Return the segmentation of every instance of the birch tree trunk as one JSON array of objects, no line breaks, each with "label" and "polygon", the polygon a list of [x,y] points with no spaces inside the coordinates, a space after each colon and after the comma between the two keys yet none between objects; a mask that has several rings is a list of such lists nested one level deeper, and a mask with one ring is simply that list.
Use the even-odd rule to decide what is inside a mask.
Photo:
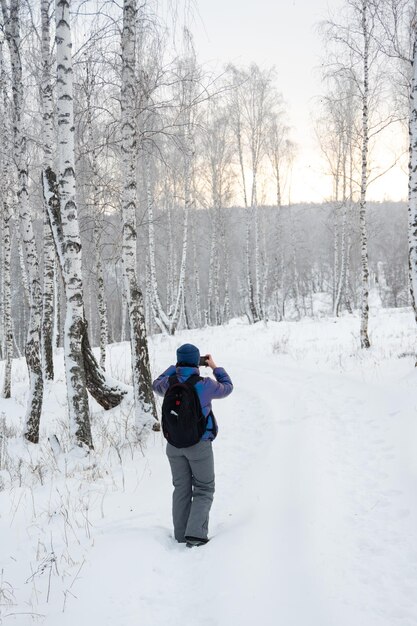
[{"label": "birch tree trunk", "polygon": [[[54,375],[53,352],[54,314],[54,286],[55,252],[52,234],[45,205],[44,210],[44,229],[43,252],[44,256],[43,281],[43,305],[42,328],[42,362],[45,379],[53,381]],[[49,0],[41,0],[41,18],[42,36],[41,40],[42,60],[42,81],[41,90],[43,121],[43,168],[53,167],[52,147],[54,142],[53,113],[50,47],[50,31]]]},{"label": "birch tree trunk", "polygon": [[155,248],[154,222],[153,205],[153,197],[151,187],[151,179],[150,156],[144,149],[142,156],[145,178],[148,221],[149,266],[149,286],[151,306],[156,324],[161,331],[166,333],[169,331],[170,323],[168,316],[164,312],[159,296],[158,285],[156,271]]},{"label": "birch tree trunk", "polygon": [[10,169],[8,165],[8,157],[10,148],[9,131],[7,119],[6,81],[3,60],[3,35],[0,31],[0,144],[3,150],[3,155],[0,155],[0,194],[2,198],[2,222],[3,244],[2,248],[3,256],[2,309],[3,350],[4,368],[4,375],[1,393],[2,398],[11,398],[11,382],[13,347],[13,339],[11,309],[11,241],[10,225],[11,215],[9,185]]},{"label": "birch tree trunk", "polygon": [[201,298],[200,279],[198,258],[197,235],[196,237],[195,214],[192,223],[192,232],[193,254],[194,280],[193,295],[194,293],[194,305],[196,327],[200,328],[202,319],[201,314]]},{"label": "birch tree trunk", "polygon": [[105,371],[106,353],[106,346],[108,342],[108,321],[103,268],[101,256],[101,237],[103,228],[102,221],[102,210],[100,202],[101,198],[99,183],[99,171],[97,149],[93,129],[93,112],[91,100],[94,88],[94,75],[91,69],[89,60],[87,60],[86,69],[86,102],[87,130],[91,152],[91,185],[92,187],[91,198],[92,209],[94,217],[94,230],[93,234],[97,292],[97,305],[99,324],[100,367]]},{"label": "birch tree trunk", "polygon": [[50,224],[61,271],[67,305],[64,332],[64,352],[70,426],[71,432],[78,445],[93,448],[88,406],[87,389],[99,404],[106,409],[112,408],[120,403],[122,398],[127,392],[127,388],[113,380],[101,370],[94,356],[89,342],[84,309],[82,271],[82,257],[75,191],[73,102],[71,40],[69,0],[56,0],[57,81],[58,145],[59,177],[58,183],[54,172],[48,167],[43,174],[43,189]]},{"label": "birch tree trunk", "polygon": [[70,430],[78,445],[93,448],[90,422],[85,370],[82,352],[82,341],[85,328],[81,257],[81,247],[75,191],[74,119],[73,112],[73,87],[72,50],[70,20],[70,0],[56,0],[57,97],[58,145],[58,163],[59,209],[61,237],[62,243],[60,263],[63,274],[66,296],[66,311],[64,337],[64,351]]},{"label": "birch tree trunk", "polygon": [[[56,349],[60,347],[61,321],[61,309],[60,286],[61,282],[60,280],[60,276],[58,271],[59,267],[59,259],[55,252],[54,265],[54,326],[53,345]],[[48,215],[48,226],[49,224],[49,213]]]},{"label": "birch tree trunk", "polygon": [[251,207],[253,215],[254,224],[254,248],[255,276],[255,297],[254,308],[256,309],[257,317],[257,321],[261,320],[264,315],[261,302],[261,275],[260,259],[261,255],[260,246],[260,235],[259,212],[257,193],[257,163],[259,156],[252,151],[253,179],[251,202]]},{"label": "birch tree trunk", "polygon": [[230,285],[229,287],[230,279],[229,277],[230,273],[229,247],[226,243],[226,238],[224,220],[222,220],[221,231],[221,237],[223,253],[224,263],[224,301],[222,319],[222,324],[224,321],[228,322],[231,318],[232,315],[230,299]]},{"label": "birch tree trunk", "polygon": [[30,302],[30,315],[28,333],[25,350],[25,354],[29,372],[29,379],[30,385],[24,432],[25,439],[33,443],[39,443],[39,427],[42,407],[43,391],[43,380],[41,362],[40,337],[41,317],[41,290],[38,258],[29,203],[26,143],[26,136],[23,129],[23,93],[22,66],[20,54],[20,33],[19,0],[11,0],[8,8],[5,0],[1,1],[5,31],[10,53],[12,72],[13,96],[13,130],[14,148],[18,169],[18,188],[17,199],[22,243],[26,257]]},{"label": "birch tree trunk", "polygon": [[185,295],[184,291],[187,259],[188,243],[188,234],[189,214],[192,202],[191,185],[192,187],[192,161],[194,154],[194,147],[191,124],[191,115],[192,87],[190,78],[184,80],[184,93],[183,98],[185,135],[183,144],[184,160],[184,204],[183,233],[182,252],[179,275],[175,304],[170,322],[170,335],[175,334],[180,319],[181,311],[185,301]]},{"label": "birch tree trunk", "polygon": [[341,242],[341,250],[340,254],[341,260],[340,271],[338,281],[333,313],[336,316],[338,316],[340,311],[341,298],[345,283],[346,265],[346,239],[347,217],[347,207],[348,203],[346,198],[343,203],[342,223]]},{"label": "birch tree trunk", "polygon": [[143,296],[138,284],[136,271],[137,263],[137,251],[136,210],[137,198],[135,169],[137,138],[135,108],[136,99],[135,58],[136,23],[137,5],[136,0],[124,0],[123,7],[122,54],[122,83],[121,94],[122,116],[122,142],[123,170],[125,176],[122,199],[123,229],[123,259],[130,328],[130,335],[132,366],[132,375],[135,403],[135,421],[136,427],[140,432],[150,419],[156,419],[156,410],[151,379],[145,322]]},{"label": "birch tree trunk", "polygon": [[[180,102],[180,116],[184,134],[181,140],[181,149],[183,157],[183,195],[184,199],[183,212],[183,235],[180,266],[176,286],[174,279],[175,255],[172,243],[172,237],[169,235],[169,260],[167,292],[167,312],[164,311],[159,293],[156,272],[153,203],[153,196],[151,186],[151,157],[148,149],[143,151],[142,161],[145,180],[148,218],[149,267],[149,287],[148,291],[151,298],[151,308],[156,323],[161,332],[175,333],[184,313],[185,295],[185,286],[189,241],[190,210],[192,206],[192,202],[194,143],[191,115],[193,103],[193,86],[196,71],[194,51],[191,46],[191,54],[179,69],[182,74],[180,85],[181,89]],[[141,72],[142,84],[141,103],[145,111],[149,108],[150,94],[153,85],[148,89],[145,70]],[[198,302],[199,300],[198,287],[199,277],[195,274],[197,294],[195,299],[197,319],[200,315]],[[168,207],[168,220],[169,232],[172,233],[171,211]],[[143,134],[152,129],[146,127],[149,122],[149,115],[148,120],[144,122]],[[196,265],[194,271],[199,272]]]},{"label": "birch tree trunk", "polygon": [[411,85],[410,86],[409,109],[409,158],[408,207],[408,229],[409,251],[409,272],[411,303],[413,308],[415,318],[417,323],[417,26],[414,26],[414,34]]},{"label": "birch tree trunk", "polygon": [[216,205],[214,204],[212,211],[212,219],[211,242],[210,246],[209,269],[208,300],[208,320],[209,324],[216,325],[218,324],[218,302],[216,296],[216,283],[218,280],[218,272],[217,268],[218,264],[218,228],[216,211],[215,209]]},{"label": "birch tree trunk", "polygon": [[106,357],[106,348],[108,341],[108,322],[107,307],[105,293],[103,266],[100,247],[101,243],[101,233],[102,229],[98,215],[97,217],[96,215],[94,227],[94,243],[95,259],[97,283],[97,304],[99,320],[99,327],[100,363],[100,367],[105,371]]},{"label": "birch tree trunk", "polygon": [[[29,278],[28,273],[25,262],[25,252],[24,252],[22,236],[20,225],[20,216],[15,201],[12,208],[13,213],[12,216],[14,224],[13,231],[15,235],[18,250],[19,264],[21,273],[21,277],[23,288],[23,300],[25,305],[29,308],[30,299],[30,295]],[[14,128],[13,133],[14,135]]]},{"label": "birch tree trunk", "polygon": [[362,279],[361,314],[360,340],[361,348],[369,348],[370,344],[368,333],[369,307],[369,273],[368,256],[366,212],[367,170],[368,148],[369,139],[368,120],[369,84],[369,34],[367,22],[368,0],[363,0],[362,5],[362,31],[364,47],[363,58],[363,83],[362,106],[362,154],[361,177],[360,208],[361,261]]}]

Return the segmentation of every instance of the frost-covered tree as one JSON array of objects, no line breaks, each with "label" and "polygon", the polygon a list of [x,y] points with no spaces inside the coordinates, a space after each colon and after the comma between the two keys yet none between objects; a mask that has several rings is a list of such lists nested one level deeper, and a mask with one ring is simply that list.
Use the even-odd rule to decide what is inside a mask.
[{"label": "frost-covered tree", "polygon": [[13,349],[12,320],[11,311],[11,190],[11,170],[9,162],[11,143],[10,139],[11,131],[9,123],[5,65],[3,52],[4,40],[1,15],[0,18],[0,144],[3,148],[0,152],[0,196],[1,202],[0,211],[2,218],[2,232],[3,238],[2,253],[2,287],[1,300],[3,341],[2,342],[2,356],[4,360],[4,377],[2,383],[1,396],[5,398],[11,398],[11,380]]},{"label": "frost-covered tree", "polygon": [[87,389],[106,410],[118,405],[127,390],[107,376],[99,367],[90,346],[85,318],[82,270],[82,250],[77,210],[74,147],[74,123],[72,53],[70,15],[70,5],[68,0],[56,0],[57,97],[58,155],[58,178],[49,167],[43,174],[43,190],[64,286],[66,305],[66,312],[64,336],[64,353],[69,415],[71,433],[78,445],[93,447],[88,405]]},{"label": "frost-covered tree", "polygon": [[359,147],[358,173],[356,180],[358,188],[359,220],[361,266],[361,304],[360,341],[362,349],[370,347],[368,331],[369,311],[369,290],[370,286],[368,248],[367,207],[367,193],[370,182],[370,163],[369,154],[371,142],[392,120],[392,115],[382,104],[387,91],[385,87],[386,72],[382,62],[382,50],[377,37],[377,11],[380,0],[346,0],[343,10],[343,21],[328,21],[324,26],[326,37],[330,45],[328,64],[334,73],[344,77],[355,85],[355,96],[360,106],[361,118],[357,130],[357,139]]},{"label": "frost-covered tree", "polygon": [[[54,318],[55,252],[52,234],[47,213],[47,209],[45,206],[44,211],[43,256],[43,304],[42,327],[42,362],[45,379],[50,380],[54,378],[53,346]],[[50,38],[50,0],[41,0],[41,46],[42,68],[41,99],[43,126],[43,169],[53,168],[54,131],[53,120],[53,95],[51,69]]]},{"label": "frost-covered tree", "polygon": [[[247,287],[249,308],[248,315],[252,322],[256,322],[263,318],[265,314],[263,310],[261,293],[265,290],[264,282],[267,275],[265,271],[265,251],[261,252],[262,235],[259,214],[259,194],[258,187],[261,164],[266,152],[266,140],[268,133],[268,124],[275,106],[281,98],[275,93],[273,82],[274,70],[263,70],[253,63],[248,69],[239,69],[233,66],[229,67],[234,87],[234,91],[231,98],[232,122],[235,134],[243,188],[245,204],[249,209],[247,213],[246,254]],[[250,201],[248,204],[247,185],[247,179],[244,168],[249,168],[251,172],[251,180]],[[254,266],[254,281],[252,277],[252,266]]]},{"label": "frost-covered tree", "polygon": [[156,408],[152,390],[145,320],[143,295],[138,282],[137,273],[137,234],[136,215],[137,197],[136,174],[135,170],[137,143],[137,133],[135,109],[136,95],[135,64],[136,27],[137,7],[136,0],[124,0],[123,6],[121,103],[122,109],[122,152],[124,181],[122,201],[123,229],[123,256],[125,283],[128,311],[132,365],[132,378],[134,390],[136,427],[140,431],[150,419],[156,419]]},{"label": "frost-covered tree", "polygon": [[355,164],[357,137],[356,125],[360,114],[355,96],[356,86],[348,77],[330,73],[326,78],[330,88],[323,100],[321,116],[317,123],[317,133],[322,151],[326,161],[329,173],[332,177],[333,195],[331,199],[333,207],[334,259],[333,274],[333,315],[338,316],[342,302],[347,300],[347,279],[349,260],[349,248],[348,241],[351,236],[353,211],[353,172]]},{"label": "frost-covered tree", "polygon": [[230,314],[229,287],[229,251],[226,242],[226,220],[225,209],[229,206],[232,195],[232,186],[235,178],[232,167],[234,149],[229,118],[227,108],[221,105],[221,98],[217,98],[208,104],[206,115],[200,136],[200,162],[199,176],[204,182],[204,190],[207,190],[207,200],[211,215],[211,227],[208,288],[207,297],[207,321],[211,324],[221,324]]},{"label": "frost-covered tree", "polygon": [[26,414],[24,435],[29,442],[37,443],[39,439],[39,426],[42,408],[43,390],[43,379],[41,363],[41,352],[40,339],[42,298],[38,255],[33,225],[28,186],[27,141],[24,124],[24,94],[22,72],[21,43],[20,28],[20,0],[10,0],[9,5],[6,0],[1,0],[1,4],[5,33],[9,49],[12,76],[13,112],[13,149],[17,165],[18,175],[17,200],[21,237],[26,264],[28,280],[30,303],[30,318],[25,353],[29,371],[29,384],[28,405]]}]

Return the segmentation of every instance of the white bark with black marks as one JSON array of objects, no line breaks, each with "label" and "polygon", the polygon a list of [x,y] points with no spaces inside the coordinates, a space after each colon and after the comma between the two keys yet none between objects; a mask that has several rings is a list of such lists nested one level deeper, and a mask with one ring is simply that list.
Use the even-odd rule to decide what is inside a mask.
[{"label": "white bark with black marks", "polygon": [[93,128],[93,104],[92,100],[96,84],[96,79],[90,59],[87,59],[86,66],[86,109],[88,142],[90,150],[91,185],[90,202],[92,209],[94,223],[93,238],[94,251],[96,275],[97,299],[97,305],[99,326],[100,367],[105,371],[106,357],[106,348],[108,341],[108,321],[103,266],[101,251],[101,239],[103,230],[104,214],[104,208],[102,205],[102,195],[100,187],[100,176],[97,143]]},{"label": "white bark with black marks", "polygon": [[410,89],[409,106],[409,171],[408,194],[408,229],[409,251],[409,269],[411,301],[416,321],[417,323],[417,26],[414,22],[414,38],[413,47],[412,70]]},{"label": "white bark with black marks", "polygon": [[7,111],[6,84],[3,56],[3,49],[4,41],[2,32],[0,30],[0,144],[2,148],[0,155],[0,196],[2,200],[1,212],[2,216],[2,231],[3,235],[2,258],[2,326],[3,342],[4,376],[0,395],[5,398],[11,398],[13,343],[11,308],[11,235],[10,228],[11,224],[10,189],[10,169],[8,161],[8,156],[11,145]]},{"label": "white bark with black marks", "polygon": [[[43,304],[42,327],[42,363],[45,380],[53,380],[54,376],[53,349],[54,325],[54,290],[55,252],[52,234],[47,214],[47,208],[44,207],[43,271]],[[41,39],[42,61],[42,79],[41,90],[43,129],[43,169],[53,166],[54,129],[53,124],[53,94],[51,72],[50,33],[50,17],[49,12],[50,0],[41,0],[41,21],[42,35]]]},{"label": "white bark with black marks", "polygon": [[[182,86],[183,92],[182,96],[184,135],[182,144],[183,158],[184,203],[183,214],[183,234],[181,259],[175,300],[172,315],[170,321],[170,335],[175,334],[180,318],[184,304],[185,294],[184,290],[185,284],[188,247],[189,213],[192,203],[192,195],[191,190],[192,184],[192,162],[194,155],[194,144],[192,132],[191,111],[193,85],[192,82],[193,78],[192,71],[190,71],[190,76],[184,76]],[[196,61],[193,57],[192,62]]]},{"label": "white bark with black marks", "polygon": [[19,217],[21,240],[24,252],[28,277],[30,318],[25,353],[29,374],[29,390],[24,432],[25,439],[33,443],[39,443],[39,429],[43,396],[43,378],[42,374],[40,337],[42,297],[38,256],[29,201],[26,138],[23,122],[23,90],[20,31],[19,0],[11,0],[8,8],[6,0],[1,0],[2,9],[5,32],[10,54],[12,74],[13,112],[13,132],[14,150],[18,171],[18,184],[17,201]]},{"label": "white bark with black marks", "polygon": [[81,247],[75,192],[75,174],[72,51],[70,20],[70,0],[56,0],[57,91],[58,153],[58,173],[60,230],[61,246],[59,251],[66,293],[66,312],[64,332],[64,353],[70,427],[71,434],[78,445],[86,445],[89,449],[93,447],[90,422],[85,370],[82,353],[82,342],[85,325],[82,276]]},{"label": "white bark with black marks", "polygon": [[368,108],[369,104],[369,54],[370,36],[367,19],[368,15],[368,0],[363,0],[362,5],[362,26],[363,48],[363,77],[362,100],[362,130],[361,179],[360,202],[360,232],[361,254],[362,287],[361,302],[361,313],[360,340],[361,348],[370,348],[370,343],[368,333],[369,309],[369,273],[366,213],[367,171],[368,164],[369,122]]},{"label": "white bark with black marks", "polygon": [[122,198],[123,236],[123,249],[122,253],[130,330],[130,336],[132,367],[132,380],[134,389],[135,409],[135,424],[139,434],[149,421],[157,418],[150,371],[144,309],[143,295],[137,281],[137,254],[136,207],[137,203],[136,172],[137,131],[136,127],[135,104],[136,100],[135,53],[137,6],[136,0],[124,0],[123,7],[122,54],[122,80],[121,97],[122,119],[122,152],[124,179]]}]

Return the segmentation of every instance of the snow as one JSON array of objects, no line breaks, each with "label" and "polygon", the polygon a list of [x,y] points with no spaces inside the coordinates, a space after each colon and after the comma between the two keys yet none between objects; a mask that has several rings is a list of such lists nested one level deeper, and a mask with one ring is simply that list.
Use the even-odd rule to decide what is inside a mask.
[{"label": "snow", "polygon": [[[202,548],[189,549],[173,541],[171,525],[171,478],[161,433],[151,433],[142,448],[134,441],[131,397],[118,408],[107,412],[91,401],[95,452],[86,457],[71,448],[65,410],[64,366],[61,353],[57,359],[57,381],[48,387],[40,446],[25,445],[20,437],[24,416],[27,373],[23,360],[13,363],[14,400],[0,400],[0,432],[8,431],[0,451],[0,619],[0,623],[23,625],[37,623],[49,626],[123,626],[150,625],[224,626],[232,624],[273,626],[414,626],[417,622],[417,468],[416,441],[417,372],[414,368],[416,345],[415,323],[410,309],[374,311],[370,318],[371,350],[359,350],[359,319],[351,316],[249,326],[242,320],[234,320],[228,326],[153,337],[149,347],[154,375],[172,363],[178,345],[192,341],[229,372],[236,388],[229,398],[213,403],[221,431],[215,443],[216,491],[210,526],[211,541]],[[129,344],[114,344],[107,349],[111,375],[129,383]],[[63,450],[53,450],[46,437],[56,432]]]}]

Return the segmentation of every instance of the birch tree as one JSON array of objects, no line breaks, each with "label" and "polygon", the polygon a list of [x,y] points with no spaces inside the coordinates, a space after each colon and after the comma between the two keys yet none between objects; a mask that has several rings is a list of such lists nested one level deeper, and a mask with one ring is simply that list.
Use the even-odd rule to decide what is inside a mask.
[{"label": "birch tree", "polygon": [[247,297],[249,310],[248,315],[250,321],[255,322],[260,321],[259,312],[256,306],[256,300],[251,267],[251,211],[248,204],[247,188],[244,158],[244,123],[243,112],[244,84],[247,79],[242,70],[238,70],[235,66],[229,65],[229,71],[232,74],[233,88],[230,105],[231,109],[231,117],[235,135],[241,177],[244,205],[246,209],[245,263],[246,273]]},{"label": "birch tree", "polygon": [[13,347],[13,342],[11,308],[11,230],[10,181],[11,172],[8,161],[10,153],[10,132],[8,114],[8,104],[6,88],[6,79],[3,52],[4,39],[1,16],[0,19],[0,144],[2,148],[0,155],[0,174],[1,178],[0,189],[3,242],[2,271],[2,326],[4,342],[3,344],[4,374],[1,392],[3,398],[11,398],[11,382]]},{"label": "birch tree", "polygon": [[370,348],[370,343],[368,333],[369,309],[369,274],[368,251],[368,238],[366,220],[366,197],[368,178],[368,158],[369,136],[369,75],[370,53],[370,43],[372,27],[368,4],[368,0],[362,0],[360,9],[361,13],[361,21],[363,44],[363,53],[362,57],[363,65],[362,99],[362,146],[360,200],[360,211],[359,215],[360,221],[361,245],[362,289],[360,340],[362,348]]},{"label": "birch tree", "polygon": [[[274,105],[279,99],[272,86],[273,70],[261,70],[256,64],[252,64],[248,70],[240,70],[230,67],[236,91],[232,98],[234,127],[245,201],[245,206],[249,206],[246,191],[246,180],[245,167],[251,170],[251,181],[250,204],[247,214],[246,243],[245,255],[246,263],[249,316],[254,323],[264,317],[261,293],[265,288],[262,276],[266,276],[266,272],[262,270],[262,258],[265,263],[265,251],[261,252],[261,228],[259,218],[259,209],[258,186],[261,163],[266,153],[266,140],[268,124]],[[252,277],[252,266],[254,266],[254,281]]]},{"label": "birch tree", "polygon": [[[196,87],[200,79],[195,53],[190,35],[187,30],[184,35],[186,44],[186,54],[177,61],[175,85],[177,104],[176,118],[172,124],[176,131],[173,135],[176,149],[174,153],[176,161],[172,164],[174,193],[165,195],[176,198],[180,195],[183,211],[181,254],[177,276],[172,272],[169,286],[168,307],[164,310],[159,293],[156,272],[154,223],[153,201],[151,185],[151,167],[152,141],[147,140],[143,146],[143,160],[146,184],[146,200],[147,204],[150,280],[149,284],[152,308],[157,326],[163,332],[175,334],[182,315],[184,312],[186,275],[189,250],[190,211],[193,205],[193,173],[195,154],[194,125],[194,108],[199,99]],[[142,99],[142,110],[147,111],[144,130],[145,137],[152,129],[152,117],[149,113],[151,97],[158,85],[155,68],[150,73],[147,68],[142,71],[140,84]],[[173,200],[168,198],[168,216],[169,232],[172,232],[171,212],[169,204]],[[170,256],[171,270],[175,267],[174,256]]]},{"label": "birch tree", "polygon": [[132,375],[135,403],[135,425],[140,431],[149,419],[156,419],[156,408],[152,390],[145,322],[143,296],[137,280],[137,249],[136,208],[137,200],[136,173],[135,169],[137,145],[137,134],[135,110],[136,94],[135,67],[136,55],[135,56],[137,7],[136,0],[124,0],[123,7],[122,54],[122,81],[121,94],[122,116],[122,150],[124,181],[122,200],[123,230],[123,261],[130,330],[130,338],[132,365]]},{"label": "birch tree", "polygon": [[[76,202],[74,140],[72,51],[70,20],[70,0],[56,0],[55,10],[56,18],[57,91],[58,157],[58,172],[59,204],[56,210],[61,222],[57,224],[54,216],[50,214],[51,227],[55,230],[55,241],[59,231],[60,245],[57,249],[66,291],[66,310],[64,340],[64,353],[70,427],[72,435],[79,445],[86,445],[89,449],[93,447],[89,414],[86,380],[82,350],[82,341],[85,328],[81,256],[81,245]],[[47,192],[48,210],[52,213],[49,203],[51,196]]]},{"label": "birch tree", "polygon": [[356,125],[360,111],[358,109],[356,88],[352,80],[345,76],[340,77],[337,73],[326,76],[329,86],[328,92],[323,99],[323,108],[322,117],[317,124],[317,133],[320,145],[328,167],[328,171],[332,178],[333,229],[334,243],[333,286],[333,314],[338,317],[344,294],[346,292],[349,257],[348,252],[348,240],[351,235],[352,208],[355,159],[355,154],[357,139]]},{"label": "birch tree", "polygon": [[409,284],[412,308],[417,323],[417,6],[415,0],[381,0],[378,6],[378,16],[381,29],[380,42],[387,60],[395,65],[397,91],[401,109],[405,114],[408,124],[408,244]]},{"label": "birch tree", "polygon": [[179,273],[177,282],[176,295],[170,321],[170,334],[174,334],[177,328],[184,303],[188,246],[189,214],[193,203],[192,192],[192,184],[193,162],[195,151],[192,114],[195,97],[196,71],[197,72],[195,52],[187,31],[185,35],[188,46],[188,55],[179,63],[180,87],[180,101],[179,122],[183,132],[178,139],[183,159],[183,232],[182,249]]},{"label": "birch tree", "polygon": [[347,0],[345,19],[344,23],[327,22],[325,28],[328,38],[338,50],[333,58],[334,70],[349,77],[356,85],[361,112],[361,119],[358,131],[358,139],[360,143],[360,159],[358,183],[361,266],[361,304],[360,343],[362,348],[370,348],[368,332],[369,310],[369,272],[367,218],[367,192],[370,182],[369,174],[370,170],[369,151],[371,139],[373,139],[392,122],[394,116],[390,113],[386,115],[381,105],[385,88],[386,70],[382,67],[381,54],[382,50],[376,36],[376,18],[379,0]]},{"label": "birch tree", "polygon": [[82,268],[82,253],[76,199],[76,191],[74,143],[73,83],[70,17],[70,4],[68,0],[56,0],[57,99],[58,145],[58,178],[49,167],[43,174],[43,188],[49,220],[60,265],[66,299],[66,311],[64,335],[64,353],[70,427],[71,433],[78,445],[93,448],[88,405],[87,389],[106,410],[118,405],[127,389],[107,376],[99,367],[90,347],[84,311]]},{"label": "birch tree", "polygon": [[93,216],[93,238],[96,284],[97,294],[97,306],[99,322],[100,367],[105,371],[106,355],[106,346],[108,342],[108,325],[103,266],[101,255],[101,241],[103,229],[103,216],[104,210],[102,197],[103,193],[100,188],[100,177],[97,141],[94,131],[93,120],[94,109],[93,98],[96,88],[96,75],[94,65],[91,59],[87,57],[86,64],[86,76],[85,87],[87,130],[87,137],[89,152],[89,168],[91,172],[90,182],[89,203],[91,207]]},{"label": "birch tree", "polygon": [[289,165],[291,162],[295,148],[289,137],[289,127],[285,122],[283,109],[280,105],[278,110],[272,111],[268,123],[268,127],[266,141],[266,151],[271,164],[273,179],[275,183],[276,197],[276,214],[273,226],[274,231],[273,274],[273,291],[275,295],[275,301],[274,305],[275,313],[275,319],[279,320],[281,316],[279,302],[279,296],[284,280],[284,273],[285,269],[284,264],[282,216],[282,204],[283,192],[285,188]]},{"label": "birch tree", "polygon": [[[54,375],[53,350],[54,314],[54,290],[55,252],[52,234],[47,213],[47,209],[45,205],[44,210],[43,265],[43,305],[42,328],[42,360],[45,379],[53,381]],[[50,0],[41,0],[41,40],[42,74],[41,92],[43,127],[43,169],[53,168],[54,129],[53,124],[53,97],[51,73],[50,34]]]},{"label": "birch tree", "polygon": [[411,76],[409,98],[409,169],[408,192],[408,213],[409,217],[408,228],[409,252],[409,271],[411,300],[415,318],[417,323],[417,21],[415,15],[412,24],[413,48],[411,62]]},{"label": "birch tree", "polygon": [[[225,244],[225,224],[224,209],[229,205],[232,195],[232,183],[234,179],[232,171],[233,147],[230,122],[227,111],[216,98],[208,107],[206,124],[202,132],[201,143],[201,154],[202,166],[200,174],[207,185],[211,216],[211,231],[209,269],[209,279],[207,299],[208,311],[208,323],[213,324],[221,324],[228,314],[230,302],[228,302],[229,283],[228,268],[228,248]],[[221,301],[221,284],[224,292],[223,305]]]},{"label": "birch tree", "polygon": [[25,354],[29,372],[29,391],[24,433],[25,438],[32,443],[39,443],[39,427],[42,407],[43,389],[43,380],[41,362],[40,333],[41,323],[41,310],[42,298],[38,256],[33,228],[32,218],[29,201],[27,158],[26,146],[27,141],[24,129],[23,110],[24,102],[21,53],[20,22],[19,12],[20,8],[19,0],[11,0],[8,7],[6,0],[1,0],[5,32],[10,54],[12,74],[13,112],[13,132],[14,152],[17,164],[18,174],[18,181],[17,200],[22,243],[24,249],[28,279],[30,303],[30,316],[28,333],[25,350]]}]

